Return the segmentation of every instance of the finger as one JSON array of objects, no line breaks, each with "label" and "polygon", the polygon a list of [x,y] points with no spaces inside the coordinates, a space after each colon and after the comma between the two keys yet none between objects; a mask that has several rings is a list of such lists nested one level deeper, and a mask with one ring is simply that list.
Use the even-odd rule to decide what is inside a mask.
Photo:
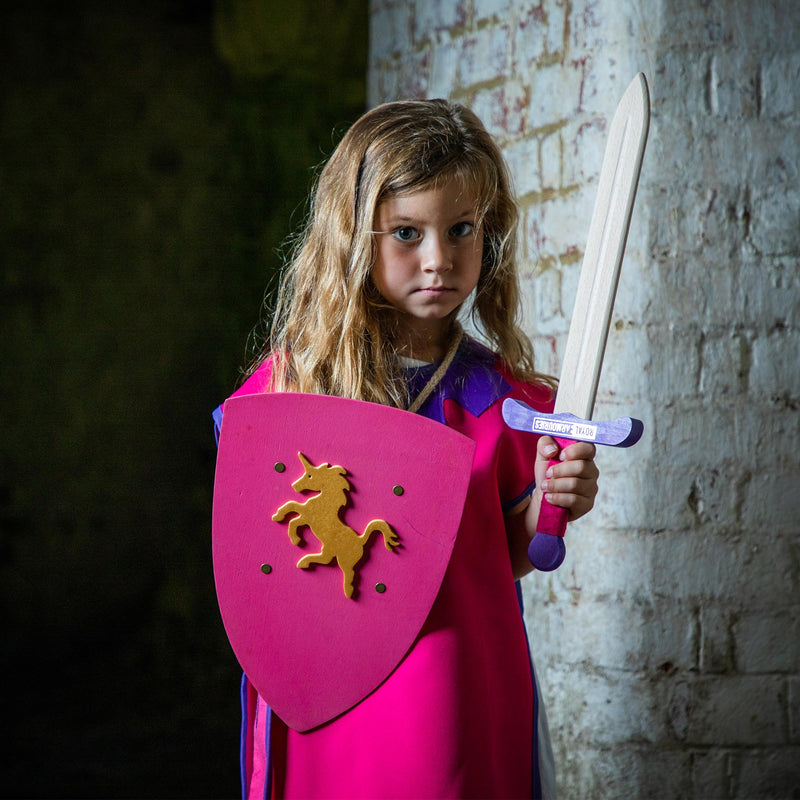
[{"label": "finger", "polygon": [[596,455],[596,449],[595,445],[589,442],[574,442],[562,450],[559,456],[560,461],[580,460],[593,461]]},{"label": "finger", "polygon": [[577,477],[591,479],[596,479],[599,475],[599,470],[594,461],[587,461],[577,460],[562,462],[554,465],[548,468],[545,474],[545,478],[556,478]]},{"label": "finger", "polygon": [[593,498],[585,497],[573,492],[551,492],[545,494],[545,498],[551,505],[558,506],[572,512],[589,507],[593,504]]},{"label": "finger", "polygon": [[586,497],[572,493],[553,492],[545,495],[548,502],[552,505],[561,507],[567,510],[568,521],[573,521],[581,517],[587,513],[593,508],[594,502],[594,497]]},{"label": "finger", "polygon": [[559,448],[555,441],[549,436],[541,436],[537,444],[537,460],[544,461],[548,461],[556,456],[559,452]]},{"label": "finger", "polygon": [[540,487],[550,501],[550,494],[569,495],[573,495],[577,497],[594,498],[597,494],[598,490],[597,481],[589,478],[572,477],[568,478],[553,478],[545,480]]}]

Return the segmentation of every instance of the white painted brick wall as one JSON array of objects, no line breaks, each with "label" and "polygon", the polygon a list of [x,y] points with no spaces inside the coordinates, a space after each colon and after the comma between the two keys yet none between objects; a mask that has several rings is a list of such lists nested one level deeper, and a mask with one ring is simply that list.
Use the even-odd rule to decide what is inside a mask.
[{"label": "white painted brick wall", "polygon": [[800,5],[794,0],[723,0],[371,0],[370,104],[405,96],[447,96],[472,106],[499,141],[512,168],[522,211],[520,264],[527,326],[542,369],[558,374],[610,117],[629,80],[642,69],[649,77],[652,101],[651,133],[598,396],[596,417],[635,415],[646,421],[645,439],[631,451],[601,452],[601,495],[594,513],[569,528],[567,561],[556,573],[525,579],[531,643],[547,696],[562,798],[792,798],[800,793],[800,139]]}]

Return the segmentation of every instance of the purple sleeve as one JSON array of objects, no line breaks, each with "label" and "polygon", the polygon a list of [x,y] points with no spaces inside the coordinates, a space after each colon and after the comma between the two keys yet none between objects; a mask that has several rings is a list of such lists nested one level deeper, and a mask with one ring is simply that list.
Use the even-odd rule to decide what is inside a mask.
[{"label": "purple sleeve", "polygon": [[219,443],[219,439],[222,421],[223,411],[223,407],[224,406],[220,405],[213,411],[212,416],[214,424],[214,429],[215,441],[218,446]]}]

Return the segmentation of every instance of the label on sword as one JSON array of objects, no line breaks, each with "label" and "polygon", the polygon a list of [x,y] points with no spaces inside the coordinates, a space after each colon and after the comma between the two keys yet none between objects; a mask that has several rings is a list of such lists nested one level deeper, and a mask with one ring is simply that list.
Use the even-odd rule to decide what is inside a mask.
[{"label": "label on sword", "polygon": [[597,436],[598,426],[596,425],[588,424],[584,421],[578,422],[573,422],[551,418],[536,417],[533,421],[531,432],[587,441],[595,441]]}]

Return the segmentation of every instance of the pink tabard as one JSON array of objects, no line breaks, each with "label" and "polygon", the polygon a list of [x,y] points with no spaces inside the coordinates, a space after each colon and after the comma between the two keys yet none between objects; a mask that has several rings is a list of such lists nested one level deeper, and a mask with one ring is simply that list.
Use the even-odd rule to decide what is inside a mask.
[{"label": "pink tabard", "polygon": [[[245,681],[242,773],[245,797],[262,798],[269,784],[274,798],[348,798],[527,798],[540,795],[536,741],[536,694],[527,643],[507,547],[503,511],[518,502],[532,487],[536,436],[508,429],[501,416],[502,398],[513,396],[540,410],[552,410],[551,390],[514,381],[479,344],[470,341],[463,345],[448,385],[421,410],[476,441],[476,452],[461,525],[442,587],[422,632],[405,659],[379,688],[344,715],[305,734],[290,730],[279,721]],[[256,375],[238,393],[264,391],[264,377]]]}]

